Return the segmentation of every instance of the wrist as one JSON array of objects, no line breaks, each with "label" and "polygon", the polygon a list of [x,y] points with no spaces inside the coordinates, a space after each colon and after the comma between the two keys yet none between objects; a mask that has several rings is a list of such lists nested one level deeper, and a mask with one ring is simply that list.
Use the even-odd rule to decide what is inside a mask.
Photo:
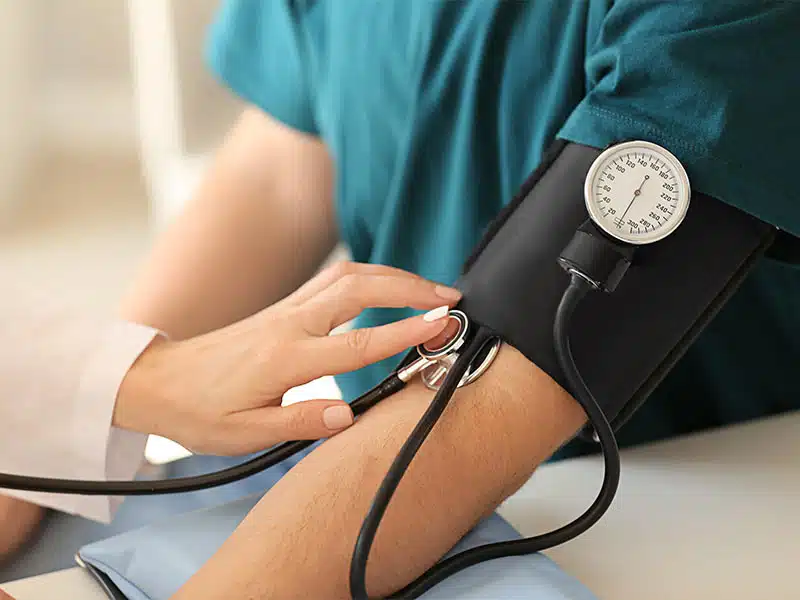
[{"label": "wrist", "polygon": [[162,357],[166,348],[171,343],[162,335],[157,335],[135,360],[125,375],[119,387],[115,403],[112,420],[112,425],[119,428],[146,434],[154,433],[152,419],[154,405],[158,405],[159,387],[157,382],[158,376],[158,366],[163,361]]}]

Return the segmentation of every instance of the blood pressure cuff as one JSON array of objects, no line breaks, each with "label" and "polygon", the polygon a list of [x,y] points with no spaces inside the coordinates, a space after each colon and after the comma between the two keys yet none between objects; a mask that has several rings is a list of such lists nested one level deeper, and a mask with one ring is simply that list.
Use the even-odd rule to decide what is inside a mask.
[{"label": "blood pressure cuff", "polygon": [[[695,191],[685,220],[675,232],[660,242],[640,247],[629,270],[613,293],[591,293],[576,310],[570,328],[570,339],[577,366],[615,430],[622,426],[645,400],[746,277],[754,264],[771,249],[786,260],[798,259],[796,238],[783,237],[774,227],[716,199]],[[464,294],[460,307],[474,321],[490,328],[565,388],[569,389],[554,353],[553,323],[556,310],[570,277],[556,261],[579,227],[588,220],[583,191],[586,173],[602,150],[558,140],[509,205],[496,218],[466,264],[457,285]]]}]

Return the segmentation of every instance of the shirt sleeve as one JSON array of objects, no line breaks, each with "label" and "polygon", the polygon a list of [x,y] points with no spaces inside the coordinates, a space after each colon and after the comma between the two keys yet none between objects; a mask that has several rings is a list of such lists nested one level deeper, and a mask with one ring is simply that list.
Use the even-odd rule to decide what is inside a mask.
[{"label": "shirt sleeve", "polygon": [[667,0],[617,0],[612,4],[588,49],[586,62],[587,94],[561,130],[559,137],[601,148],[618,141],[644,139],[666,146],[685,164],[694,188],[800,237],[800,202],[794,175],[797,169],[800,122],[796,114],[800,103],[800,46],[797,41],[800,28],[800,3],[763,0],[701,0],[690,2]]},{"label": "shirt sleeve", "polygon": [[314,9],[302,0],[227,0],[222,4],[209,31],[205,48],[206,61],[213,74],[239,96],[290,127],[315,136],[318,132],[313,106],[310,47],[308,43],[307,15]]},{"label": "shirt sleeve", "polygon": [[[150,327],[88,315],[75,307],[23,290],[5,291],[0,301],[0,428],[0,472],[32,476],[98,480],[133,479],[142,463],[146,436],[112,427],[112,417],[118,390],[130,366],[159,333]],[[0,490],[4,494],[102,522],[109,522],[122,499],[115,497],[62,495]]]}]

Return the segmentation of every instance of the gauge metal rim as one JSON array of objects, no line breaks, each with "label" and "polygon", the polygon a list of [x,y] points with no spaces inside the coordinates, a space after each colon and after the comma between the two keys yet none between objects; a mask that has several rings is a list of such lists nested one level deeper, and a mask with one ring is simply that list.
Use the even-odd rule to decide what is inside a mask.
[{"label": "gauge metal rim", "polygon": [[[593,162],[586,176],[584,186],[584,199],[586,208],[593,222],[606,233],[614,238],[632,245],[647,245],[661,240],[673,233],[680,225],[686,216],[691,199],[691,190],[688,176],[683,165],[677,157],[664,147],[654,143],[642,140],[635,140],[613,145],[602,152]],[[668,227],[659,235],[643,240],[626,238],[614,232],[612,228],[607,227],[598,210],[592,195],[592,185],[597,172],[603,165],[609,156],[634,147],[643,147],[666,156],[674,165],[676,169],[676,174],[684,188],[686,197],[679,205],[680,214],[674,215]]]}]

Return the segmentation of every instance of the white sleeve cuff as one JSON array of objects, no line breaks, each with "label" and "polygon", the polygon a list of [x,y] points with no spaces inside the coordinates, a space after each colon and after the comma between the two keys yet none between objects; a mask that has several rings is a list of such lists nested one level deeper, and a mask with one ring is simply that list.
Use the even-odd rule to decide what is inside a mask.
[{"label": "white sleeve cuff", "polygon": [[[112,480],[132,480],[142,465],[147,435],[112,427],[113,414],[119,389],[128,371],[141,354],[161,332],[149,327],[124,321],[119,321],[110,326],[97,346],[97,351],[90,358],[80,382],[76,404],[84,415],[87,424],[91,424],[83,444],[87,454],[81,462],[92,469],[94,474],[82,476],[87,479]],[[77,512],[88,517],[106,522],[110,521],[124,498],[118,496],[110,497],[96,496],[92,497],[79,497]]]},{"label": "white sleeve cuff", "polygon": [[[76,327],[58,343],[52,337],[46,361],[43,357],[45,344],[36,344],[38,351],[22,359],[24,367],[35,368],[34,357],[41,361],[37,375],[43,379],[31,381],[19,391],[25,404],[9,413],[12,423],[15,418],[21,435],[26,429],[40,438],[38,444],[0,443],[6,453],[2,468],[24,475],[82,480],[132,480],[142,465],[147,435],[127,431],[111,426],[118,393],[123,380],[132,365],[160,332],[149,327],[122,321],[103,324],[90,335],[85,323],[82,332]],[[64,512],[75,514],[97,521],[109,523],[124,497],[87,496],[10,491],[4,493]],[[54,364],[60,357],[62,365]]]}]

